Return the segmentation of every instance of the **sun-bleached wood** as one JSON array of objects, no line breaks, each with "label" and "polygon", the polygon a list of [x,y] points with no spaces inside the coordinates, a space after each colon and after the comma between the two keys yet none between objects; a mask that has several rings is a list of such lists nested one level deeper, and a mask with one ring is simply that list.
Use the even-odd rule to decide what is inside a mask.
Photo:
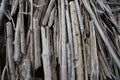
[{"label": "sun-bleached wood", "polygon": [[21,23],[20,25],[21,17],[19,12],[17,19],[17,22],[15,32],[14,45],[14,61],[18,64],[21,60],[21,51],[20,38],[20,29]]},{"label": "sun-bleached wood", "polygon": [[10,74],[11,80],[15,80],[16,79],[15,76],[15,64],[13,58],[14,53],[13,46],[13,28],[11,23],[9,21],[8,23],[7,21],[6,26],[7,32],[6,30],[7,34],[7,47],[6,45],[7,49],[6,47],[7,51],[6,49],[7,53],[8,63],[10,70],[10,72],[11,76]]},{"label": "sun-bleached wood", "polygon": [[40,31],[39,20],[37,18],[33,18],[33,23],[34,37],[34,50],[35,56],[34,54],[35,58],[35,69],[38,69],[41,65],[41,53],[40,40]]},{"label": "sun-bleached wood", "polygon": [[76,74],[76,79],[79,80],[84,80],[84,79],[83,75],[84,77],[83,69],[83,64],[82,51],[81,38],[80,39],[81,36],[79,27],[77,13],[75,8],[75,4],[74,1],[72,1],[69,3],[70,7],[71,19],[72,25],[73,35],[73,39],[74,45],[73,43],[74,49],[74,58],[75,62]]},{"label": "sun-bleached wood", "polygon": [[99,76],[98,78],[99,74],[99,69],[98,65],[99,67],[98,62],[97,48],[96,38],[95,31],[95,27],[93,21],[91,21],[90,24],[90,34],[91,32],[90,37],[91,45],[90,43],[91,47],[90,49],[91,55],[91,80],[99,80]]},{"label": "sun-bleached wood", "polygon": [[44,76],[45,74],[44,78],[45,76],[45,80],[52,80],[51,70],[50,59],[50,52],[47,39],[46,36],[45,29],[42,25],[41,27],[41,31],[42,41],[42,57],[44,70]]},{"label": "sun-bleached wood", "polygon": [[53,8],[55,5],[55,0],[50,0],[50,2],[47,9],[43,20],[42,23],[43,26],[47,25],[49,18]]}]

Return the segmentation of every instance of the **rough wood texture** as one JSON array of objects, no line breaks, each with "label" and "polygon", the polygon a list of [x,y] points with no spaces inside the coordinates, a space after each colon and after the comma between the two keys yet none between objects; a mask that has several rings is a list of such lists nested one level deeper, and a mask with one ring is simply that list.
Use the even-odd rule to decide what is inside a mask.
[{"label": "rough wood texture", "polygon": [[0,0],[1,3],[0,8],[0,23],[1,21],[0,28],[0,79],[5,80],[119,80],[120,78],[120,27],[119,29],[120,23],[120,5],[119,0]]},{"label": "rough wood texture", "polygon": [[48,42],[46,37],[45,28],[41,26],[41,30],[42,40],[42,47],[43,45],[42,52],[42,57],[44,69],[45,76],[45,80],[52,80],[51,70],[50,59],[50,51],[48,46]]},{"label": "rough wood texture", "polygon": [[35,18],[34,18],[33,22],[34,36],[34,50],[35,56],[34,54],[35,58],[35,69],[38,69],[41,65],[41,52],[40,39],[40,31],[39,20]]},{"label": "rough wood texture", "polygon": [[96,40],[95,29],[93,22],[92,20],[90,23],[90,31],[91,35],[90,33],[91,47],[91,80],[98,80],[99,76],[98,78],[99,73],[99,69],[98,65],[99,67],[98,62],[97,48]]},{"label": "rough wood texture", "polygon": [[20,27],[21,23],[20,25],[21,18],[20,13],[18,15],[16,27],[15,32],[16,30],[15,34],[14,45],[14,60],[17,64],[18,63],[21,61],[21,49],[20,45],[21,47],[20,42]]},{"label": "rough wood texture", "polygon": [[7,35],[7,49],[6,47],[7,51],[6,49],[7,53],[8,60],[10,71],[11,76],[10,74],[10,76],[12,80],[15,80],[15,64],[13,60],[13,54],[14,56],[13,52],[14,54],[13,45],[13,31],[12,24],[9,22],[6,23]]},{"label": "rough wood texture", "polygon": [[73,39],[74,45],[73,43],[74,49],[74,58],[75,62],[76,74],[76,79],[79,80],[84,80],[84,79],[83,75],[84,77],[83,69],[83,65],[82,52],[81,37],[80,39],[81,36],[78,22],[77,13],[75,9],[75,5],[74,1],[73,1],[69,3],[70,7],[71,18],[73,33]]}]

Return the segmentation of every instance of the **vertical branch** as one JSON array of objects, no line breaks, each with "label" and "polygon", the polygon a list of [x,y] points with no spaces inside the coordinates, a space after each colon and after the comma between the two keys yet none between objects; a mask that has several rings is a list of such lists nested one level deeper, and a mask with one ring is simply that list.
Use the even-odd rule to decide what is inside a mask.
[{"label": "vertical branch", "polygon": [[35,60],[35,69],[39,68],[41,65],[41,53],[40,40],[41,42],[40,37],[40,33],[39,22],[40,21],[36,18],[33,19],[33,23],[34,35],[34,46]]},{"label": "vertical branch", "polygon": [[69,3],[70,7],[71,19],[73,34],[73,39],[74,45],[73,43],[74,49],[74,57],[75,61],[76,75],[76,79],[79,80],[84,80],[83,66],[83,59],[82,55],[83,57],[82,52],[82,50],[81,39],[82,41],[79,27],[77,13],[75,7],[74,1],[72,1]]},{"label": "vertical branch", "polygon": [[36,71],[34,70],[35,68],[34,64],[35,66],[34,61],[35,63],[34,58],[35,60],[34,51],[34,46],[33,48],[34,43],[34,39],[33,26],[33,0],[31,0],[30,11],[31,11],[30,14],[30,46],[29,44],[30,48],[30,55],[32,66],[33,76],[36,74],[34,72]]},{"label": "vertical branch", "polygon": [[[67,44],[69,45],[67,49],[69,52],[68,51],[68,55],[70,55],[70,61],[68,65],[69,69],[68,67],[68,79],[71,80],[75,80],[75,73],[74,66],[73,53],[74,53],[73,50],[73,40],[72,31],[72,27],[70,19],[70,15],[69,10],[68,0],[65,0],[66,8],[66,17],[67,25],[68,39],[69,43]],[[71,51],[69,51],[69,50],[70,50]],[[70,66],[70,67],[69,68],[69,66]]]},{"label": "vertical branch", "polygon": [[41,27],[42,43],[42,49],[43,47],[42,52],[43,50],[42,54],[43,66],[44,68],[45,80],[52,80],[51,70],[50,61],[50,54],[49,56],[50,52],[49,47],[48,48],[48,43],[45,32],[45,28],[43,27]]},{"label": "vertical branch", "polygon": [[21,53],[20,40],[20,24],[21,26],[20,22],[21,20],[20,13],[18,13],[17,21],[16,30],[15,28],[15,33],[14,46],[14,61],[17,63],[19,63],[21,59]]},{"label": "vertical branch", "polygon": [[[20,32],[21,42],[21,52],[22,54],[26,54],[26,49],[25,40],[25,36],[24,23],[24,18],[23,14],[20,14],[21,19],[20,23],[21,22]],[[20,12],[23,12],[24,11],[24,7],[23,3],[24,5],[24,0],[19,0],[19,8]]]},{"label": "vertical branch", "polygon": [[97,55],[98,57],[97,52],[97,47],[95,34],[95,30],[94,25],[92,20],[90,23],[90,27],[91,39],[90,37],[91,41],[90,39],[91,43],[91,80],[99,80],[99,71],[98,63],[98,59]]},{"label": "vertical branch", "polygon": [[82,36],[83,36],[84,29],[82,16],[81,12],[81,8],[79,4],[78,0],[75,0],[75,5],[77,13],[78,19],[80,26],[79,25],[80,29]]},{"label": "vertical branch", "polygon": [[61,28],[62,32],[62,67],[61,65],[62,73],[62,80],[67,80],[67,58],[66,45],[66,36],[67,38],[66,34],[66,30],[65,17],[65,0],[61,0],[61,26],[62,30]]},{"label": "vertical branch", "polygon": [[7,53],[8,60],[10,72],[11,76],[10,74],[11,80],[15,80],[16,79],[15,76],[15,64],[13,60],[13,54],[14,56],[13,52],[14,54],[13,47],[13,33],[12,24],[9,22],[8,21],[6,25],[7,33],[7,47],[6,45],[7,49],[6,47],[7,51],[6,49]]}]

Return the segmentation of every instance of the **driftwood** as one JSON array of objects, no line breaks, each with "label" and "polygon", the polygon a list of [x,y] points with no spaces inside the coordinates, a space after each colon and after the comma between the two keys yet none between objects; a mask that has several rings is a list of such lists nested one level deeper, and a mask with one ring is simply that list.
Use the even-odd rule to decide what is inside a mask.
[{"label": "driftwood", "polygon": [[76,75],[76,79],[79,80],[84,80],[83,75],[84,75],[83,72],[83,65],[82,52],[82,48],[81,41],[80,37],[81,37],[79,26],[78,22],[77,13],[75,9],[75,5],[74,1],[73,1],[69,3],[70,7],[71,17],[72,26],[73,32],[73,39],[74,45],[73,43],[74,49],[74,57],[75,61]]},{"label": "driftwood", "polygon": [[119,80],[120,78],[120,70],[119,72],[120,66],[120,27],[119,29],[120,21],[120,5],[119,0],[1,0],[0,13],[0,21],[1,25],[0,30],[0,79],[5,80]]},{"label": "driftwood", "polygon": [[12,80],[16,79],[15,78],[15,64],[13,60],[13,54],[14,56],[13,52],[14,54],[13,45],[13,31],[12,24],[9,22],[6,23],[7,35],[7,49],[6,47],[7,51],[6,49],[7,53],[8,60],[10,71],[11,76],[10,76]]},{"label": "driftwood", "polygon": [[50,54],[49,56],[50,52],[49,47],[48,48],[48,43],[47,39],[45,35],[46,35],[45,30],[44,26],[43,28],[42,26],[41,28],[42,42],[43,50],[42,48],[43,53],[42,51],[42,57],[44,69],[45,76],[45,80],[52,80],[51,70],[50,61]]},{"label": "driftwood", "polygon": [[96,41],[95,32],[95,28],[92,20],[90,23],[90,29],[91,37],[90,35],[91,39],[91,80],[98,80],[99,76],[98,78],[99,73],[99,69],[97,68],[99,68],[98,65],[98,58],[97,53],[97,49],[96,45],[97,47]]},{"label": "driftwood", "polygon": [[109,52],[112,56],[116,63],[119,68],[120,68],[120,61],[116,54],[115,53],[115,52],[112,48],[110,43],[109,42],[108,38],[104,35],[104,33],[101,28],[98,22],[97,21],[97,20],[94,14],[87,1],[86,0],[82,0],[86,8],[94,22],[95,26],[96,25],[98,32],[99,30],[100,35],[102,38],[109,51]]},{"label": "driftwood", "polygon": [[[26,50],[25,39],[25,32],[24,28],[25,30],[24,23],[24,18],[23,14],[20,14],[21,19],[20,23],[21,22],[20,32],[21,42],[21,52],[22,54],[26,54]],[[19,4],[20,12],[23,12],[24,11],[23,7],[24,7],[23,3],[24,4],[23,0],[19,0]]]},{"label": "driftwood", "polygon": [[73,42],[72,29],[72,25],[70,21],[69,7],[68,0],[65,1],[66,7],[66,15],[67,27],[68,37],[69,43],[67,44],[67,48],[68,62],[68,79],[71,80],[75,80],[75,72],[74,67],[73,54],[74,53],[73,48]]},{"label": "driftwood", "polygon": [[51,12],[55,4],[55,0],[51,0],[49,4],[46,12],[43,20],[42,25],[45,25],[43,26],[47,25],[47,23],[49,19]]},{"label": "driftwood", "polygon": [[39,68],[41,65],[41,54],[39,53],[41,53],[40,40],[40,31],[39,22],[38,24],[39,20],[38,19],[34,18],[33,22],[34,36],[34,46],[35,60],[35,69]]},{"label": "driftwood", "polygon": [[20,23],[21,19],[20,14],[19,12],[18,17],[17,22],[18,20],[16,27],[15,32],[16,30],[15,34],[14,45],[15,50],[14,48],[14,60],[17,64],[18,63],[21,61],[21,53],[20,40],[20,26],[21,24]]},{"label": "driftwood", "polygon": [[61,75],[62,79],[63,80],[67,80],[67,54],[66,41],[66,31],[65,18],[65,2],[64,4],[65,0],[61,0],[61,29],[62,27],[61,31],[62,35],[61,33],[62,37],[61,36],[62,40],[62,44],[61,42],[62,46],[62,63],[61,67],[62,71],[61,74],[62,72],[62,77]]}]

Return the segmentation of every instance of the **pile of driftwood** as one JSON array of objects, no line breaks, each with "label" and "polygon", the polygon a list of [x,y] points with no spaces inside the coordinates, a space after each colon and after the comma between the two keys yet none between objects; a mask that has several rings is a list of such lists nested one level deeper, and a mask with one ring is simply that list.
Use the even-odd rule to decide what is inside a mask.
[{"label": "pile of driftwood", "polygon": [[0,76],[1,80],[59,80],[115,80],[120,80],[120,11],[120,1],[114,0],[2,0],[0,10],[0,23],[5,23],[4,27],[5,31],[6,41],[6,57],[5,66],[2,71],[2,75]]}]

